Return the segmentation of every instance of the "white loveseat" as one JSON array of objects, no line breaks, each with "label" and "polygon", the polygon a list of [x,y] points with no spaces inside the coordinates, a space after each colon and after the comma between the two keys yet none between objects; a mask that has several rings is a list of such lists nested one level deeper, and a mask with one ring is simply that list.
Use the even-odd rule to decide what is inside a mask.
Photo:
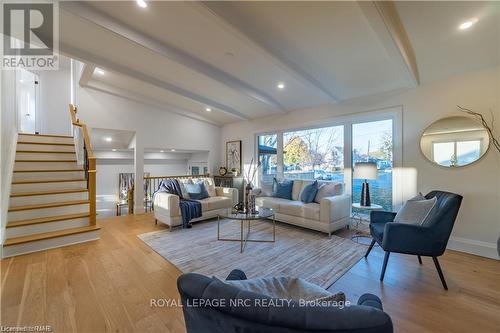
[{"label": "white loveseat", "polygon": [[[202,216],[191,221],[194,222],[216,217],[219,214],[228,213],[237,202],[238,204],[238,190],[234,188],[215,187],[214,184],[213,178],[203,178],[209,194],[209,198],[198,200],[201,204],[202,208]],[[173,227],[178,226],[182,224],[182,219],[179,204],[179,196],[172,194],[162,192],[155,195],[153,203],[155,222],[158,221],[167,225],[171,231]],[[198,181],[203,179],[179,179],[180,182],[193,181]],[[189,198],[187,194],[183,191],[183,196]]]},{"label": "white loveseat", "polygon": [[[314,181],[302,180],[293,180],[292,200],[283,199],[270,196],[270,189],[261,189],[260,194],[256,199],[256,204],[261,207],[272,208],[275,212],[275,218],[279,221],[327,233],[330,236],[332,232],[349,225],[351,209],[351,196],[344,193],[344,185],[338,182],[338,192],[332,196],[322,198],[319,202],[305,203],[300,200],[300,194],[305,186],[312,183]],[[318,181],[321,185],[327,181]]]}]

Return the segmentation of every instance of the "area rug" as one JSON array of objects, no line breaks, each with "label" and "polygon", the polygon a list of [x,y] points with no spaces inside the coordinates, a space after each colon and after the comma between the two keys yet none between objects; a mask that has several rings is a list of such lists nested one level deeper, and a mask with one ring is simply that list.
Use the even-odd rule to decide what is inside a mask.
[{"label": "area rug", "polygon": [[[212,220],[197,223],[190,229],[183,229],[158,231],[137,235],[140,239],[167,260],[171,262],[184,273],[193,272],[224,279],[232,269],[240,269],[244,271],[248,278],[272,276],[289,276],[302,278],[325,288],[329,287],[363,257],[366,247],[347,239],[335,236],[329,238],[326,234],[280,223],[276,223],[276,243],[259,243],[251,242],[247,243],[243,253],[240,253],[240,242],[217,241],[217,222]],[[251,238],[272,239],[272,221],[252,221]],[[221,238],[240,238],[240,222],[228,220],[221,220]]]}]

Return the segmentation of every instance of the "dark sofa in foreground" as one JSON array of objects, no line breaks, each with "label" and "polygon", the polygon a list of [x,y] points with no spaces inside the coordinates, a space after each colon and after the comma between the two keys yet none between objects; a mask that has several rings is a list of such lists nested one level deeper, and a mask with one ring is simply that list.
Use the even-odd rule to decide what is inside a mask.
[{"label": "dark sofa in foreground", "polygon": [[[189,273],[179,276],[177,283],[182,301],[187,333],[230,333],[235,332],[269,333],[326,332],[373,333],[387,333],[394,332],[390,316],[383,311],[381,300],[375,295],[365,294],[360,297],[357,304],[343,307],[300,306],[298,302],[292,301],[288,303],[262,295],[238,289],[219,280],[194,273]],[[235,270],[226,278],[228,280],[247,279],[242,271]]]}]

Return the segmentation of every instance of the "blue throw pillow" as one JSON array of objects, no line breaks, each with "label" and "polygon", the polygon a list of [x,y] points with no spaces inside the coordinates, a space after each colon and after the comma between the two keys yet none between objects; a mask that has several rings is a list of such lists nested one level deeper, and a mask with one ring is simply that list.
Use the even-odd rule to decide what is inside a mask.
[{"label": "blue throw pillow", "polygon": [[185,184],[188,194],[189,192],[189,197],[194,200],[201,200],[209,197],[208,191],[207,190],[203,182],[197,182],[199,183],[191,184]]},{"label": "blue throw pillow", "polygon": [[290,200],[292,199],[292,195],[293,181],[289,180],[285,180],[279,181],[275,178],[273,180],[273,187],[271,196],[274,197],[286,199]]},{"label": "blue throw pillow", "polygon": [[319,188],[318,182],[317,180],[312,183],[308,185],[306,185],[302,191],[301,195],[300,200],[305,203],[309,203],[313,202],[317,193]]}]

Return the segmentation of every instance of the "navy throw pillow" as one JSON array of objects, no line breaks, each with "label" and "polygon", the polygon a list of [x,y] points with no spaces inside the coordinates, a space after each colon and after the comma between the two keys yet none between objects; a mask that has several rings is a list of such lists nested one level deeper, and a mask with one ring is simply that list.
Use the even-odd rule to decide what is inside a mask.
[{"label": "navy throw pillow", "polygon": [[317,180],[312,183],[308,185],[306,185],[302,191],[301,195],[300,200],[305,203],[309,203],[313,202],[319,188],[318,182]]},{"label": "navy throw pillow", "polygon": [[197,182],[199,183],[191,184],[185,184],[188,194],[189,192],[189,197],[194,200],[201,200],[209,197],[208,191],[207,190],[203,182]]},{"label": "navy throw pillow", "polygon": [[289,180],[285,180],[279,181],[275,178],[273,180],[273,187],[271,196],[274,197],[286,199],[290,200],[292,199],[292,195],[293,181]]}]

